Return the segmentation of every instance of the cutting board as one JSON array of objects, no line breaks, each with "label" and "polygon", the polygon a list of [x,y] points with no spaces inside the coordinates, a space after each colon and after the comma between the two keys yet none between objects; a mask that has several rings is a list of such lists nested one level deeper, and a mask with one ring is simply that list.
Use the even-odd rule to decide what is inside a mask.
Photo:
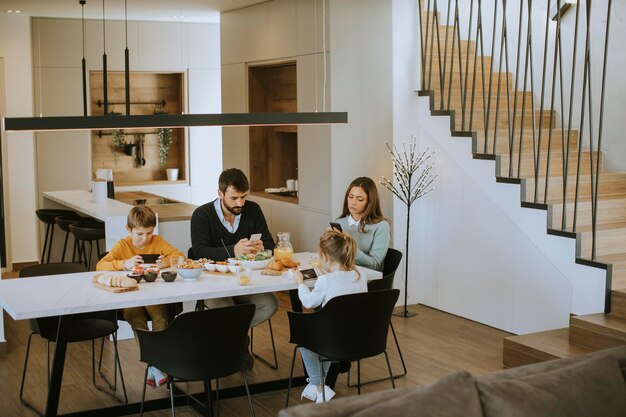
[{"label": "cutting board", "polygon": [[94,287],[107,291],[115,293],[121,293],[126,292],[135,291],[139,289],[139,286],[129,287],[124,288],[120,287],[111,287],[94,282],[93,285]]}]

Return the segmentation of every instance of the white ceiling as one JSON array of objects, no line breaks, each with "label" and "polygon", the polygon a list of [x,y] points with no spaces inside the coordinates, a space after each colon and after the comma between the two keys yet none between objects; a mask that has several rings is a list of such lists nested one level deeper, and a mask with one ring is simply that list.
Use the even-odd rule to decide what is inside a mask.
[{"label": "white ceiling", "polygon": [[[219,13],[260,3],[268,0],[126,0],[128,7],[128,20],[195,22],[220,22]],[[21,15],[47,17],[81,18],[81,7],[78,0],[0,0],[0,14],[7,15],[6,10],[21,10]],[[124,19],[124,0],[104,0],[105,10],[105,16],[107,20]],[[92,19],[102,19],[103,0],[86,0],[85,9],[85,18]]]}]

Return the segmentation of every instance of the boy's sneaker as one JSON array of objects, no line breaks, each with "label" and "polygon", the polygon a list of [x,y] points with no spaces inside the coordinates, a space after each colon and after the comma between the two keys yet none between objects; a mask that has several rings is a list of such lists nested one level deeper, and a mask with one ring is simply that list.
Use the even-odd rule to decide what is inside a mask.
[{"label": "boy's sneaker", "polygon": [[147,385],[153,388],[156,388],[156,383],[154,377],[153,367],[151,366],[148,367],[148,372],[146,382]]},{"label": "boy's sneaker", "polygon": [[156,381],[156,386],[159,387],[167,384],[168,378],[167,374],[163,373],[162,371],[157,368],[153,367],[154,379],[155,383]]},{"label": "boy's sneaker", "polygon": [[[324,394],[323,396],[322,392],[318,392],[317,395],[316,403],[321,403],[330,401],[335,395],[335,393],[329,386],[325,385],[324,386]],[[324,401],[324,397],[325,395],[325,399]]]},{"label": "boy's sneaker", "polygon": [[[318,394],[317,387],[313,384],[309,383],[304,389],[301,395],[301,399],[306,398],[312,401],[316,401]],[[306,381],[309,381],[308,377]]]}]

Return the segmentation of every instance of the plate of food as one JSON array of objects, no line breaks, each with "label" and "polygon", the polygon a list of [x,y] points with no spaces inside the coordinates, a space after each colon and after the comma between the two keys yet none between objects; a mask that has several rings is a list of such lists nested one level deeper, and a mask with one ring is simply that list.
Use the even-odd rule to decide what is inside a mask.
[{"label": "plate of food", "polygon": [[182,265],[177,266],[177,271],[180,276],[185,280],[196,280],[202,273],[204,268],[202,263],[190,259],[186,259]]},{"label": "plate of food", "polygon": [[228,261],[231,265],[239,265],[243,268],[262,269],[266,267],[273,259],[271,252],[272,251],[266,250],[253,253],[245,254],[240,255],[235,258],[229,258]]}]

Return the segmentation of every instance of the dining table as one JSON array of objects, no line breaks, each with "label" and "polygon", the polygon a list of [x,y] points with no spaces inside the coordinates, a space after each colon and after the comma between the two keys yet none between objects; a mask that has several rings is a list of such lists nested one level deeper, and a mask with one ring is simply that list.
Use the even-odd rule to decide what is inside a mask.
[{"label": "dining table", "polygon": [[[290,291],[293,309],[301,312],[301,305],[298,305],[297,286],[292,274],[284,274],[280,276],[263,275],[260,270],[252,270],[250,285],[239,285],[236,274],[222,274],[205,271],[197,278],[192,280],[184,280],[179,276],[174,282],[165,282],[159,277],[155,282],[139,282],[138,290],[118,293],[108,292],[92,284],[93,275],[101,273],[119,276],[120,271],[102,272],[89,272],[0,280],[0,306],[15,320],[35,319],[44,317],[61,316],[58,333],[63,331],[63,316],[75,314],[119,309],[133,307],[274,292]],[[56,417],[58,413],[59,398],[67,345],[57,334],[51,375],[45,410],[45,417]],[[107,410],[91,410],[71,414],[77,416],[102,415],[118,416],[139,413],[139,403],[107,407]],[[259,383],[260,387],[252,387],[253,393],[286,388],[287,380],[279,380]],[[294,259],[300,263],[299,270],[311,270],[315,255],[307,252],[294,254]],[[382,272],[361,267],[357,267],[360,273],[369,281],[382,278]],[[314,280],[308,280],[304,283],[310,286],[314,285]],[[161,401],[163,408],[167,407],[166,403]],[[220,398],[228,397],[220,393]]]}]

